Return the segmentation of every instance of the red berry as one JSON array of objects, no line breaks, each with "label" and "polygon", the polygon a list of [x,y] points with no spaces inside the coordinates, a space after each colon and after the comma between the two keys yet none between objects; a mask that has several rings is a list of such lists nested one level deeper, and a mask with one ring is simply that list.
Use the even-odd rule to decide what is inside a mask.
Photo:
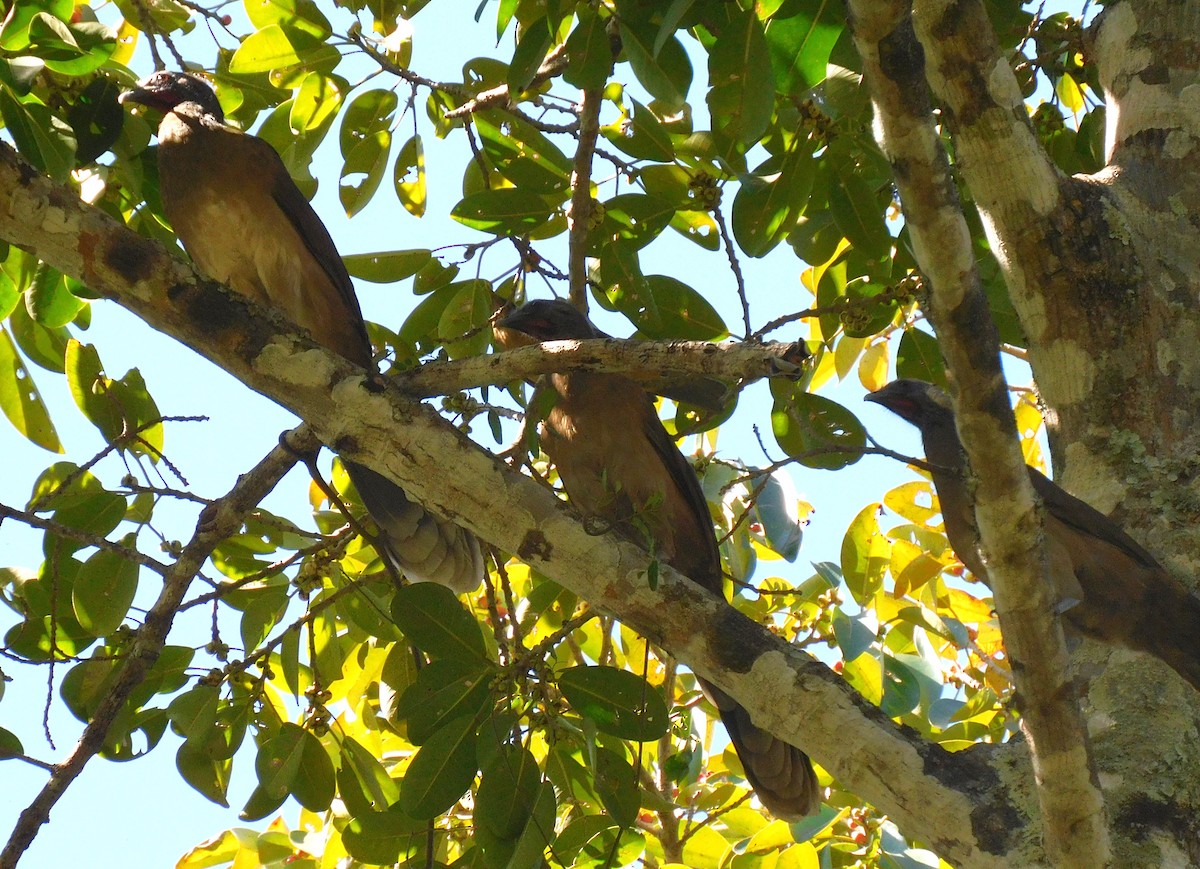
[{"label": "red berry", "polygon": [[219,20],[222,25],[227,26],[232,25],[232,19],[230,15],[227,14],[220,16]]}]

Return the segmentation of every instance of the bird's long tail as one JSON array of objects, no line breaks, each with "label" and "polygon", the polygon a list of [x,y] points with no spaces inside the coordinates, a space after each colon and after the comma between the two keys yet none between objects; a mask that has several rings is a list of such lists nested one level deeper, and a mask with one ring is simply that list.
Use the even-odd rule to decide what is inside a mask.
[{"label": "bird's long tail", "polygon": [[478,541],[474,535],[451,522],[433,514],[409,498],[402,488],[369,468],[344,460],[344,465],[372,518],[379,528],[383,553],[411,582],[432,581],[447,586],[457,593],[463,593],[477,588],[484,573],[483,558]]},{"label": "bird's long tail", "polygon": [[815,812],[821,801],[821,790],[809,757],[804,752],[754,725],[746,709],[714,685],[701,680],[701,687],[720,712],[722,720],[741,761],[747,778],[762,803],[777,819],[793,821]]},{"label": "bird's long tail", "polygon": [[1161,659],[1170,666],[1196,689],[1200,692],[1200,600],[1172,579],[1171,586],[1164,595],[1170,600],[1154,600],[1152,606],[1143,607],[1144,612],[1138,632],[1145,640],[1145,649]]}]

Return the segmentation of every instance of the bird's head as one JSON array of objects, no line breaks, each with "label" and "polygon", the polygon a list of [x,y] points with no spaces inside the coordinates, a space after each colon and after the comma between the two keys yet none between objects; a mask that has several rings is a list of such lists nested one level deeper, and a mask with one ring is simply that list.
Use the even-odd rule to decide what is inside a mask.
[{"label": "bird's head", "polygon": [[949,396],[942,389],[927,382],[908,379],[898,379],[878,390],[865,396],[865,400],[879,404],[919,428],[935,423],[948,420],[953,426],[953,407]]},{"label": "bird's head", "polygon": [[584,314],[566,300],[557,299],[531,301],[505,316],[496,323],[497,329],[505,329],[524,334],[539,342],[545,341],[594,338],[600,335]]},{"label": "bird's head", "polygon": [[185,103],[191,103],[199,106],[203,114],[211,115],[219,122],[224,122],[224,115],[216,95],[210,86],[200,78],[186,73],[161,70],[142,80],[134,89],[124,92],[119,99],[122,104],[129,102],[138,103],[165,113],[170,112]]}]

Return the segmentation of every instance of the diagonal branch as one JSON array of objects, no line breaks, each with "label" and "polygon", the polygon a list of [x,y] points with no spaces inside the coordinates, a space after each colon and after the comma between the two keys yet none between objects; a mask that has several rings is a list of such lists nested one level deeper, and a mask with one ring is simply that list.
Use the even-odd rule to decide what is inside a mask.
[{"label": "diagonal branch", "polygon": [[1045,833],[1045,846],[1055,865],[1087,867],[1106,866],[1110,852],[1102,795],[1095,777],[1087,733],[1070,679],[1066,646],[1051,597],[1044,546],[1040,545],[1041,522],[1020,447],[1000,363],[998,337],[975,263],[970,236],[929,105],[922,49],[915,36],[906,2],[850,1],[851,21],[875,109],[877,138],[893,167],[917,259],[930,287],[931,317],[954,380],[958,425],[972,468],[987,470],[974,481],[978,524],[1020,702],[1023,728],[1030,739]]},{"label": "diagonal branch", "polygon": [[167,570],[162,590],[135,637],[113,685],[88,724],[74,750],[63,763],[56,765],[47,783],[20,816],[0,856],[0,869],[12,869],[48,820],[50,811],[92,758],[103,749],[109,729],[134,691],[158,659],[186,589],[214,548],[238,529],[249,512],[253,510],[295,463],[296,457],[290,449],[278,445],[251,471],[241,476],[229,493],[201,512],[193,538],[184,548],[178,560]]},{"label": "diagonal branch", "polygon": [[656,590],[648,587],[649,556],[634,544],[614,534],[589,535],[560,499],[489,455],[433,411],[392,386],[296,334],[278,316],[197,275],[154,242],[138,236],[31,169],[10,148],[0,145],[0,237],[18,244],[197,350],[255,389],[305,418],[322,441],[401,484],[418,500],[521,559],[603,611],[616,616],[736,698],[763,727],[804,748],[841,781],[956,864],[986,867],[1009,866],[1003,855],[1026,835],[1025,822],[995,767],[1006,758],[1019,763],[1020,748],[984,746],[952,754],[894,723],[823,665],[663,565]]}]

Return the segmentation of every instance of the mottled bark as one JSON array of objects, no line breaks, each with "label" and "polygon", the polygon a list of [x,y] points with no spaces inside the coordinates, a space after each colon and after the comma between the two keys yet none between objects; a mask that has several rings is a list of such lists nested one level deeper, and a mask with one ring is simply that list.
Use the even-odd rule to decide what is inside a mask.
[{"label": "mottled bark", "polygon": [[1045,551],[1039,543],[1041,524],[1018,441],[999,358],[999,341],[976,265],[968,227],[935,125],[926,82],[923,52],[915,36],[907,2],[862,2],[850,2],[851,22],[874,106],[876,135],[893,168],[914,249],[929,290],[929,309],[955,390],[958,426],[973,468],[987,469],[973,482],[979,533],[1013,672],[1022,720],[1032,754],[1046,852],[1055,865],[1087,868],[1108,865],[1110,852],[1102,796],[1094,777],[1085,727],[1070,679],[1064,635],[1054,610]]}]

